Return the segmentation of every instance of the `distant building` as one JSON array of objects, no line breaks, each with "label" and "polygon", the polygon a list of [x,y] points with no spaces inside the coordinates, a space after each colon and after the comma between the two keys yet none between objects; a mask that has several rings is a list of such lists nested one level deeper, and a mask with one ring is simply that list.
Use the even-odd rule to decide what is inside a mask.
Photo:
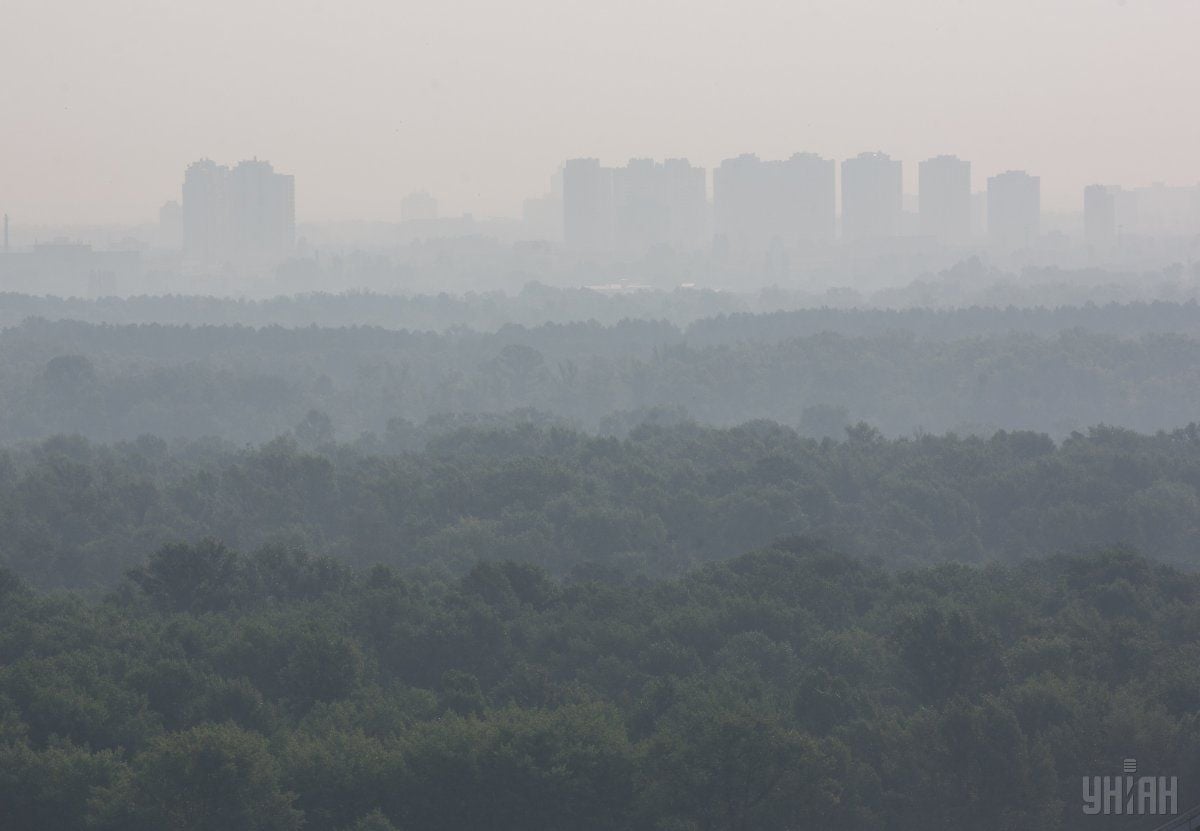
[{"label": "distant building", "polygon": [[90,245],[58,239],[52,242],[36,244],[31,249],[0,252],[0,290],[33,294],[58,294],[64,296],[96,296],[117,294],[120,284],[141,276],[142,264],[140,252],[131,250],[97,251]]},{"label": "distant building", "polygon": [[801,242],[832,242],[836,235],[836,167],[834,161],[811,153],[796,153],[786,160],[776,163],[782,185],[779,201],[784,216],[796,239]]},{"label": "distant building", "polygon": [[842,162],[842,234],[844,238],[854,240],[887,238],[898,236],[901,228],[903,208],[902,166],[900,161],[892,159],[884,153],[876,152],[862,154]]},{"label": "distant building", "polygon": [[692,251],[704,246],[707,214],[707,187],[705,170],[692,166],[686,159],[669,159],[660,164],[650,159],[632,159],[625,167],[612,170],[613,242],[615,250],[623,255],[638,256],[657,246],[666,246],[678,251]]},{"label": "distant building", "polygon": [[267,261],[283,259],[293,251],[295,242],[294,177],[276,173],[268,162],[259,160],[243,161],[231,169],[207,159],[193,164],[187,169],[183,186],[182,227],[183,248],[187,257],[204,262],[241,261]]},{"label": "distant building", "polygon": [[1116,189],[1101,185],[1091,185],[1084,189],[1084,234],[1087,245],[1099,251],[1108,249],[1115,244],[1117,237]]},{"label": "distant building", "polygon": [[666,246],[678,251],[698,250],[706,244],[708,211],[705,171],[682,159],[669,159],[661,163],[648,159],[634,159],[622,168],[605,168],[595,159],[572,159],[565,163],[562,173],[562,225],[564,241],[569,249],[589,253],[614,253],[626,256],[640,256],[656,246]]},{"label": "distant building", "polygon": [[184,253],[192,259],[204,262],[212,262],[223,258],[227,255],[229,246],[228,229],[231,220],[228,193],[228,168],[206,159],[194,163],[187,168],[182,189],[182,240]]},{"label": "distant building", "polygon": [[613,246],[613,190],[612,171],[601,166],[598,159],[580,158],[566,161],[563,170],[563,229],[565,245],[571,250],[588,253],[610,253]]},{"label": "distant building", "polygon": [[714,233],[722,245],[735,252],[761,252],[768,248],[772,234],[768,218],[767,176],[761,160],[754,154],[744,154],[735,158],[723,160],[713,173],[713,195]]},{"label": "distant building", "polygon": [[947,244],[962,244],[970,241],[972,226],[971,163],[951,155],[942,155],[920,162],[919,167],[919,225],[921,234]]},{"label": "distant building", "polygon": [[636,256],[647,251],[668,237],[671,218],[671,207],[663,197],[659,171],[653,159],[631,159],[625,167],[612,169],[613,247],[618,253]]},{"label": "distant building", "polygon": [[1156,183],[1147,187],[1136,188],[1132,192],[1132,214],[1129,224],[1135,226],[1139,235],[1149,237],[1169,237],[1192,236],[1200,234],[1200,186],[1184,187]]},{"label": "distant building", "polygon": [[1111,190],[1113,196],[1116,227],[1116,235],[1118,243],[1124,235],[1136,235],[1141,233],[1141,229],[1138,214],[1138,195],[1137,191],[1114,186]]},{"label": "distant building", "polygon": [[762,253],[777,245],[792,247],[805,243],[833,241],[836,230],[836,187],[834,162],[809,153],[798,153],[785,160],[763,161],[751,153],[725,160],[714,172],[714,232],[723,245],[736,252]]},{"label": "distant building", "polygon": [[267,161],[254,160],[241,162],[230,171],[230,199],[233,224],[231,236],[235,255],[246,258],[281,259],[293,252],[295,239],[294,177],[275,173]]},{"label": "distant building", "polygon": [[401,200],[400,207],[401,221],[405,222],[437,220],[438,216],[438,204],[436,199],[426,191],[410,193]]},{"label": "distant building", "polygon": [[988,232],[992,243],[1002,248],[1011,249],[1030,247],[1037,239],[1040,232],[1040,177],[1032,176],[1023,171],[1008,171],[988,179]]}]

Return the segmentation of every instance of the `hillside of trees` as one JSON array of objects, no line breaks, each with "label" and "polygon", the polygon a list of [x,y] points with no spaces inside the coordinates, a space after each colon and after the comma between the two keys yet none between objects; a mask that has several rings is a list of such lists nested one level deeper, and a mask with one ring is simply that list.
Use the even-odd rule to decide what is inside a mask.
[{"label": "hillside of trees", "polygon": [[896,573],[794,540],[665,582],[628,581],[606,570],[558,583],[534,565],[494,561],[450,581],[378,566],[362,571],[286,549],[244,556],[213,542],[163,548],[102,602],[32,594],[12,574],[0,573],[0,812],[6,831],[149,830],[202,828],[331,831],[346,829],[739,829],[1130,828],[1128,817],[1085,817],[1080,810],[1080,777],[1117,773],[1121,757],[1136,757],[1143,771],[1179,776],[1181,807],[1191,804],[1200,770],[1200,672],[1194,633],[1200,614],[1200,579],[1119,551],[985,568],[941,565]]},{"label": "hillside of trees", "polygon": [[891,441],[863,424],[849,429],[840,441],[811,439],[769,421],[720,430],[685,422],[640,425],[625,438],[596,437],[555,426],[426,425],[424,430],[396,421],[383,437],[353,444],[332,443],[328,423],[315,416],[292,433],[253,449],[208,441],[172,444],[150,437],[109,446],[61,436],[23,449],[0,450],[0,562],[37,588],[107,589],[164,543],[213,537],[248,552],[267,546],[297,546],[362,568],[378,563],[459,574],[481,560],[509,560],[536,565],[557,576],[594,568],[655,577],[676,576],[699,564],[721,560],[796,534],[824,539],[845,552],[897,567],[930,562],[1016,562],[1023,558],[1126,544],[1191,570],[1200,565],[1200,427],[1149,435],[1099,427],[1057,444],[1043,433],[999,432],[988,438],[928,435]]}]

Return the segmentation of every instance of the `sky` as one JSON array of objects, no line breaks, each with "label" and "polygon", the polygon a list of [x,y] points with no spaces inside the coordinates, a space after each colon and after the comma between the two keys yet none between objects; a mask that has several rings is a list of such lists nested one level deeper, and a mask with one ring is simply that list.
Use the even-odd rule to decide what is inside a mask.
[{"label": "sky", "polygon": [[975,190],[1003,169],[1024,169],[1041,176],[1046,210],[1079,211],[1085,184],[1200,183],[1200,70],[1196,66],[1199,0],[686,0],[442,0],[436,2],[277,0],[0,0],[0,208],[20,223],[133,223],[152,220],[162,202],[179,196],[184,167],[203,156],[226,164],[257,156],[296,176],[298,220],[397,220],[402,196],[423,188],[437,196],[444,214],[519,216],[521,199],[542,193],[562,159],[591,155],[616,166],[633,157],[685,157],[707,169],[744,151],[775,159],[806,150],[837,159],[879,149],[905,162],[906,190],[914,192],[918,160],[945,152],[971,160]]}]

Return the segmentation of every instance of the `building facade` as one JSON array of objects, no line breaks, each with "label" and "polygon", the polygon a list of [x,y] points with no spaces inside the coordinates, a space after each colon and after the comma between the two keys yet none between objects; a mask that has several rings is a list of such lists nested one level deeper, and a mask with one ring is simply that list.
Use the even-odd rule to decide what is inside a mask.
[{"label": "building facade", "polygon": [[660,163],[650,159],[634,159],[622,168],[605,168],[595,159],[575,159],[565,162],[562,173],[562,208],[564,241],[568,248],[577,252],[637,257],[660,245],[682,252],[701,250],[708,239],[708,217],[706,175],[702,168],[694,167],[686,159],[670,159]]},{"label": "building facade", "polygon": [[942,155],[919,162],[919,225],[921,234],[949,245],[965,244],[970,240],[972,232],[971,163],[950,155]]},{"label": "building facade", "polygon": [[1084,232],[1086,244],[1095,251],[1104,251],[1115,245],[1117,233],[1116,189],[1102,185],[1091,185],[1084,189]]},{"label": "building facade", "polygon": [[746,154],[724,161],[714,172],[714,231],[720,243],[730,251],[751,254],[763,253],[775,246],[793,247],[806,244],[832,242],[836,233],[836,187],[834,162],[811,153],[798,153],[785,160],[762,161],[756,155]]},{"label": "building facade", "polygon": [[988,234],[992,244],[1005,249],[1027,248],[1035,243],[1040,233],[1041,212],[1040,207],[1040,177],[1030,175],[1024,171],[1008,171],[988,178]]},{"label": "building facade", "polygon": [[848,240],[865,240],[895,237],[901,233],[903,210],[903,194],[902,163],[880,152],[862,154],[842,162],[842,237]]},{"label": "building facade", "polygon": [[185,174],[182,205],[182,237],[184,254],[191,259],[202,262],[278,261],[291,255],[295,242],[294,177],[276,173],[269,162],[257,160],[244,161],[231,168],[206,159],[189,166]]}]

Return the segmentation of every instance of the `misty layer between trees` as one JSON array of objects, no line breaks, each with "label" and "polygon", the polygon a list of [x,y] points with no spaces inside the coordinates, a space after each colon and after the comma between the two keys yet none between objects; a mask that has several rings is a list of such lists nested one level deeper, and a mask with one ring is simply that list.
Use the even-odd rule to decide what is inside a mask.
[{"label": "misty layer between trees", "polygon": [[380,441],[437,418],[513,414],[616,436],[661,412],[715,426],[768,418],[817,437],[840,437],[847,425],[863,421],[889,435],[953,431],[986,435],[999,429],[1036,430],[1060,438],[1099,423],[1152,432],[1188,424],[1200,413],[1200,307],[1192,303],[1025,310],[968,309],[938,312],[801,311],[702,319],[682,329],[666,322],[628,319],[608,326],[593,322],[506,326],[491,334],[458,329],[441,333],[375,328],[113,325],[32,319],[0,332],[0,441],[13,442],[66,433],[112,442],[150,434],[170,439],[215,436],[237,443],[263,442],[295,428],[315,411],[342,440]]}]

